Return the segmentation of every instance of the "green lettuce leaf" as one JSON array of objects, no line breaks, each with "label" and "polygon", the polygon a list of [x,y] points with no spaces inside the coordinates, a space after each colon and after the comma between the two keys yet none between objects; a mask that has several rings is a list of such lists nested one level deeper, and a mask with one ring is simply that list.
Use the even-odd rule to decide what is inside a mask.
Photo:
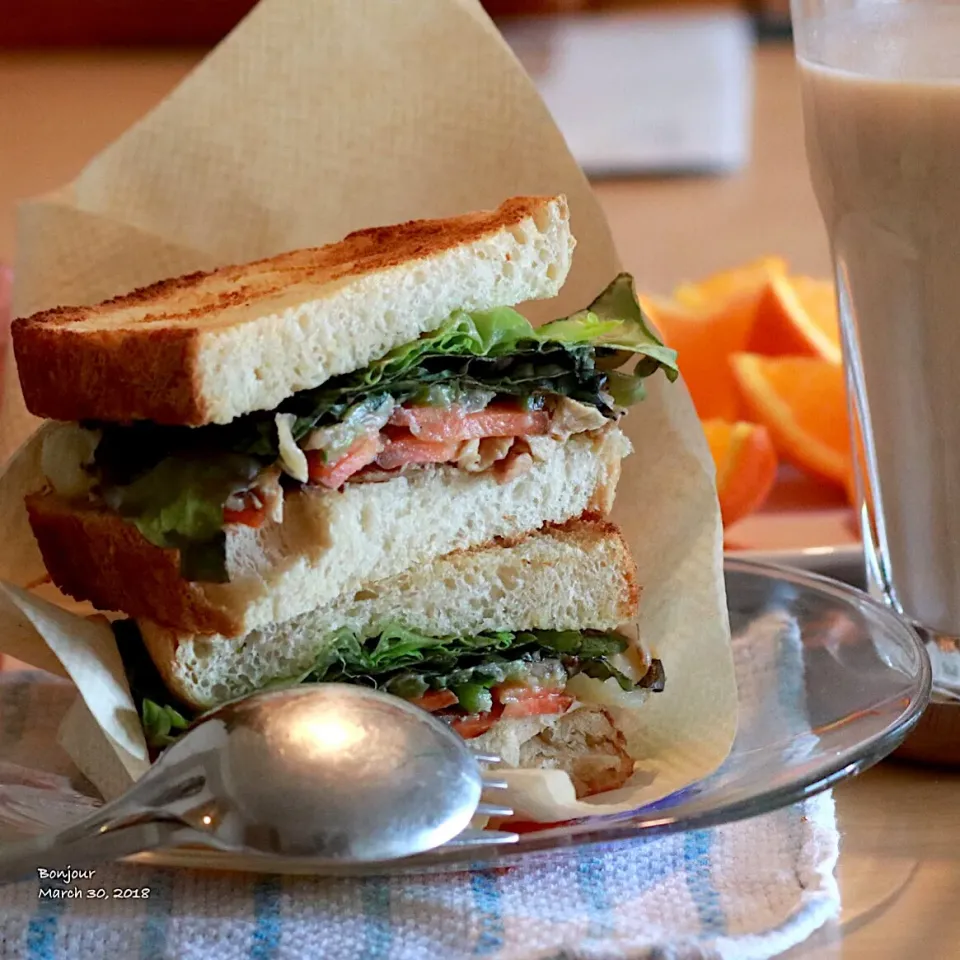
[{"label": "green lettuce leaf", "polygon": [[483,683],[471,682],[455,684],[451,689],[458,699],[458,707],[468,714],[476,714],[488,712],[493,708],[493,697],[488,688]]},{"label": "green lettuce leaf", "polygon": [[535,328],[517,311],[507,306],[469,314],[458,310],[439,331],[393,349],[380,360],[370,364],[362,373],[364,382],[370,386],[395,377],[418,366],[427,357],[446,355],[503,356],[513,353],[540,349],[544,346],[563,345],[599,347],[618,351],[617,364],[607,364],[612,368],[627,362],[627,354],[643,355],[652,359],[665,370],[669,379],[675,380],[678,375],[676,351],[664,346],[647,324],[634,292],[632,275],[622,272],[588,307],[572,315]]},{"label": "green lettuce leaf", "polygon": [[301,679],[316,681],[367,678],[371,680],[411,668],[417,668],[417,672],[434,674],[451,671],[465,658],[486,658],[507,650],[514,641],[514,633],[501,632],[461,637],[431,637],[398,624],[391,624],[377,637],[364,640],[348,629],[342,629],[325,642],[315,664]]},{"label": "green lettuce leaf", "polygon": [[662,366],[671,382],[679,376],[676,351],[663,345],[647,323],[635,294],[631,274],[621,273],[612,282],[588,307],[567,318],[553,321],[540,327],[537,332],[538,336],[557,342],[585,343],[618,351],[616,367],[625,362],[629,353],[641,354],[655,360],[657,366]]},{"label": "green lettuce leaf", "polygon": [[154,752],[172,743],[189,727],[190,719],[184,712],[168,703],[170,695],[163,680],[144,645],[140,631],[134,620],[115,620],[111,624],[135,706],[138,712],[148,745]]},{"label": "green lettuce leaf", "polygon": [[104,487],[104,500],[122,516],[130,520],[148,541],[158,546],[180,548],[182,572],[188,579],[226,581],[223,522],[223,505],[232,494],[246,489],[262,467],[257,459],[236,454],[215,454],[199,457],[168,457],[127,485]]},{"label": "green lettuce leaf", "polygon": [[315,665],[296,680],[352,682],[359,681],[411,699],[421,695],[428,689],[463,689],[468,698],[479,703],[477,689],[487,689],[508,679],[523,677],[533,665],[555,660],[561,661],[568,675],[581,671],[585,662],[600,661],[624,651],[629,641],[616,632],[589,631],[504,631],[457,637],[434,637],[394,624],[385,629],[379,637],[364,640],[348,630],[341,630],[324,645]]},{"label": "green lettuce leaf", "polygon": [[161,705],[150,699],[144,698],[141,703],[141,722],[147,742],[150,747],[159,749],[169,745],[175,741],[181,733],[189,727],[189,722],[181,713],[171,706],[167,705]]}]

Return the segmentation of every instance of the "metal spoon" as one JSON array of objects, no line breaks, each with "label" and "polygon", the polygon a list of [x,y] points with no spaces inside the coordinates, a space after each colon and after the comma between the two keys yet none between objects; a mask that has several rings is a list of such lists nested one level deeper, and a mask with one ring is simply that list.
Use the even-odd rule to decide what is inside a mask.
[{"label": "metal spoon", "polygon": [[506,786],[481,774],[478,758],[455,732],[427,712],[400,699],[365,687],[324,683],[268,691],[223,706],[207,715],[167,750],[126,794],[61,832],[10,845],[0,852],[0,883],[35,874],[37,867],[84,866],[159,847],[198,843],[221,850],[319,859],[338,863],[388,860],[424,852],[459,837],[459,842],[490,842],[516,839],[515,835],[465,830],[476,813],[509,816],[510,809],[480,803],[483,788]]}]

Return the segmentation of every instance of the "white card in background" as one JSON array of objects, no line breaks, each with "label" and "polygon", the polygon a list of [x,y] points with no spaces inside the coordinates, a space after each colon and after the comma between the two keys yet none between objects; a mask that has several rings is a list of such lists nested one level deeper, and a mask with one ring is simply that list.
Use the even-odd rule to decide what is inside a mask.
[{"label": "white card in background", "polygon": [[752,31],[748,17],[734,11],[570,16],[518,20],[501,25],[505,37],[533,79],[578,162],[589,176],[653,173],[734,172],[749,160],[752,98]]}]

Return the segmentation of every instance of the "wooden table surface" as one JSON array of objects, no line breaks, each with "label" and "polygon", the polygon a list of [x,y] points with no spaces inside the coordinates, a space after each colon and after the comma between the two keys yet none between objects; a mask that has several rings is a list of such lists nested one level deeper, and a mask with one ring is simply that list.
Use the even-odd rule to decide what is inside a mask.
[{"label": "wooden table surface", "polygon": [[[596,185],[624,260],[644,289],[668,291],[676,282],[768,253],[784,254],[798,271],[827,274],[828,260],[825,238],[806,173],[796,79],[789,47],[761,47],[756,58],[756,104],[752,163],[742,174],[721,178],[619,180]],[[960,795],[958,775],[889,762],[836,789],[843,844],[839,873],[844,906],[841,919],[786,955],[790,958],[837,957],[876,960],[909,956],[943,958],[960,955]],[[45,191],[73,178],[86,161],[166,93],[199,57],[193,52],[116,53],[0,55],[0,260],[12,258],[14,245],[14,206],[16,199]]]}]

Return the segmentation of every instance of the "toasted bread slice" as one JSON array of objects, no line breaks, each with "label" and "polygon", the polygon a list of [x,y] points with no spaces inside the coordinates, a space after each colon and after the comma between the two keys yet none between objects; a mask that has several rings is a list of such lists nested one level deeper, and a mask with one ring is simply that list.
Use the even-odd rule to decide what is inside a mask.
[{"label": "toasted bread slice", "polygon": [[356,232],[330,246],[289,252],[266,260],[167,280],[95,306],[53,309],[13,322],[13,341],[25,403],[32,414],[61,420],[152,421],[167,424],[225,423],[247,412],[272,409],[297,391],[318,386],[332,376],[364,367],[391,349],[439,326],[455,309],[480,310],[555,296],[566,279],[574,246],[565,197],[514,197],[496,210],[440,220],[424,220]]},{"label": "toasted bread slice", "polygon": [[239,638],[182,634],[147,621],[139,621],[144,642],[171,692],[193,708],[207,708],[254,691],[275,680],[301,675],[315,663],[320,649],[339,628],[347,628],[362,636],[375,636],[394,622],[433,636],[457,636],[504,629],[580,629],[585,624],[597,629],[612,629],[636,617],[639,595],[635,564],[616,526],[596,518],[583,518],[511,540],[497,540],[472,550],[458,551],[393,577],[365,584],[309,612],[282,623],[274,623]]},{"label": "toasted bread slice", "polygon": [[101,608],[149,619],[182,632],[238,636],[278,621],[291,619],[369,581],[382,579],[455,550],[476,546],[497,537],[512,537],[589,512],[605,515],[611,508],[622,459],[631,445],[615,425],[554,443],[526,473],[502,484],[490,473],[471,474],[449,465],[434,466],[381,483],[349,484],[340,492],[305,488],[286,497],[282,522],[268,522],[258,529],[233,524],[227,527],[227,584],[188,582],[179,576],[179,552],[150,545],[134,526],[102,507],[72,504],[49,492],[27,497],[29,519],[52,580],[63,592]]}]

